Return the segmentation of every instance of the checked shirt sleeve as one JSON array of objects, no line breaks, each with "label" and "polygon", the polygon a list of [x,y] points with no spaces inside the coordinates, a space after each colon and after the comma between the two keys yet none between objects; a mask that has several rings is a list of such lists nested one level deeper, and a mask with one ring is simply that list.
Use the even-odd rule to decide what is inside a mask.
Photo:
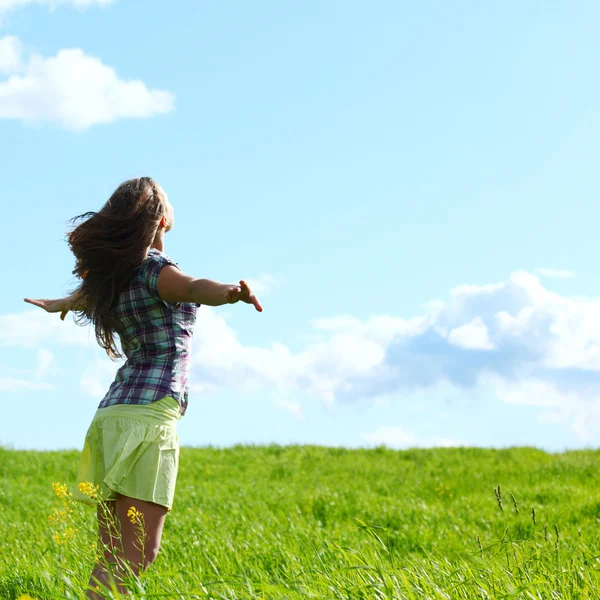
[{"label": "checked shirt sleeve", "polygon": [[172,265],[179,269],[178,264],[164,254],[157,251],[151,253],[145,265],[144,280],[152,296],[156,298],[160,299],[158,291],[158,279],[162,268],[168,265]]}]

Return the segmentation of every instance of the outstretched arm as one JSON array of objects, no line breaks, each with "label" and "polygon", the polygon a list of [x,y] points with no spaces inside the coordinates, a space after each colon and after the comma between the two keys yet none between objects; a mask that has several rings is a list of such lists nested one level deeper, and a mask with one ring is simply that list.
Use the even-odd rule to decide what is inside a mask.
[{"label": "outstretched arm", "polygon": [[166,266],[161,269],[158,281],[158,292],[161,299],[170,302],[190,302],[212,306],[235,303],[241,301],[253,305],[257,311],[262,312],[262,306],[246,282],[242,280],[239,285],[218,283],[207,279],[195,279],[184,274],[174,266]]},{"label": "outstretched arm", "polygon": [[60,313],[60,319],[64,320],[69,310],[73,310],[77,311],[85,309],[85,301],[81,295],[77,293],[75,293],[67,297],[59,299],[36,299],[24,298],[24,301],[44,309],[45,310],[50,313]]}]

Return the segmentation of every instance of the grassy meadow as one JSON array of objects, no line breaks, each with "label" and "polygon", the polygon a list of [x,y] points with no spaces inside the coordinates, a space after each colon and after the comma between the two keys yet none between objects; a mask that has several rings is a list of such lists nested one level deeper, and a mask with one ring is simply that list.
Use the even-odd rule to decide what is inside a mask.
[{"label": "grassy meadow", "polygon": [[[144,598],[287,599],[514,599],[600,598],[600,501],[598,468],[599,450],[549,454],[530,448],[495,450],[460,448],[396,451],[387,449],[353,450],[308,446],[239,446],[231,448],[183,448],[174,510],[167,518],[161,554],[142,579]],[[79,458],[79,452],[31,452],[0,449],[0,599],[35,598],[81,598],[92,565],[95,535],[94,509],[80,505],[66,517],[59,512],[65,509],[51,487],[54,482],[74,484]]]}]

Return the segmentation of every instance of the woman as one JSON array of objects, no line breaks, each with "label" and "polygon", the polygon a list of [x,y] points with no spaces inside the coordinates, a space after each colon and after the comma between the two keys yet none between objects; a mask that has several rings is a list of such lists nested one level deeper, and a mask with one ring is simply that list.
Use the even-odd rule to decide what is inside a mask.
[{"label": "woman", "polygon": [[[201,304],[216,306],[241,301],[252,305],[261,313],[262,306],[245,281],[232,285],[186,276],[164,252],[164,236],[174,225],[174,209],[162,188],[149,177],[128,180],[120,185],[100,211],[86,213],[73,220],[81,221],[67,237],[76,259],[74,272],[82,281],[70,297],[55,300],[24,300],[53,313],[59,313],[62,321],[69,311],[75,311],[77,323],[93,323],[97,341],[110,357],[127,358],[98,408],[87,433],[77,483],[92,482],[103,501],[98,507],[99,537],[104,546],[106,562],[113,563],[118,590],[125,594],[124,573],[129,566],[135,575],[148,567],[157,556],[166,515],[172,506],[179,461],[179,448],[176,425],[187,408],[191,344],[197,309]],[[101,598],[94,589],[99,584],[109,586],[111,576],[99,562],[92,571],[87,598]],[[129,517],[142,514],[145,531],[144,544],[139,543],[139,519]],[[89,504],[94,499],[83,493],[77,485],[73,496]],[[116,346],[117,335],[120,339],[122,352]]]}]

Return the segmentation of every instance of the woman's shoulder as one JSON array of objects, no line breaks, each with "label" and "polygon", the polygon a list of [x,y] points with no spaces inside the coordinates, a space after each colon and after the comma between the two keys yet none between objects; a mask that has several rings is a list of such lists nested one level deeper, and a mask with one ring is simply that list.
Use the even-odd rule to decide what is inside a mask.
[{"label": "woman's shoulder", "polygon": [[179,268],[179,264],[170,257],[165,253],[155,248],[151,247],[148,251],[146,258],[144,261],[142,266],[154,265],[162,267],[167,265],[171,265],[175,266]]},{"label": "woman's shoulder", "polygon": [[167,266],[173,266],[179,269],[179,265],[166,254],[156,249],[151,247],[148,251],[145,259],[138,271],[138,279],[145,287],[149,289],[152,295],[159,297],[158,290],[158,281],[161,270]]}]

